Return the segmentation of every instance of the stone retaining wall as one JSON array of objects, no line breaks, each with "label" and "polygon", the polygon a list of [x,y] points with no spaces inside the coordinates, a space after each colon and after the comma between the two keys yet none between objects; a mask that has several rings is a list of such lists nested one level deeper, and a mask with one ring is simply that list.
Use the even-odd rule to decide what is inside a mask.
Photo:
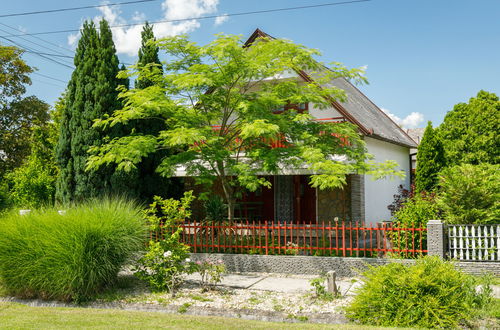
[{"label": "stone retaining wall", "polygon": [[[194,261],[209,258],[213,260],[223,260],[229,272],[260,272],[273,273],[296,274],[306,274],[317,275],[334,269],[339,277],[348,277],[355,276],[367,268],[367,265],[379,266],[393,262],[397,262],[407,264],[412,264],[416,260],[408,259],[359,258],[339,257],[290,256],[262,255],[228,254],[218,254],[192,253],[190,258]],[[496,276],[500,276],[500,263],[496,262],[457,262],[458,266],[468,273],[479,274],[486,272],[490,272]]]}]

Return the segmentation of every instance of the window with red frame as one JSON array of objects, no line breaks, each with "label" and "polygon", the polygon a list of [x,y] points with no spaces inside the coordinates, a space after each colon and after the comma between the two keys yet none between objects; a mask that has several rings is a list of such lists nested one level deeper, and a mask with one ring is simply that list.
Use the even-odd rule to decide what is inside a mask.
[{"label": "window with red frame", "polygon": [[303,113],[303,112],[308,110],[308,103],[301,103],[297,104],[288,104],[280,106],[272,110],[273,113],[276,114],[280,114],[288,110],[295,110],[299,113]]}]

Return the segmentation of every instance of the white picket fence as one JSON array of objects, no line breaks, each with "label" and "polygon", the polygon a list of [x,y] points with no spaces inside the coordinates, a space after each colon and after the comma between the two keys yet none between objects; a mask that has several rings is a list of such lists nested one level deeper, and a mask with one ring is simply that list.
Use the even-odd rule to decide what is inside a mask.
[{"label": "white picket fence", "polygon": [[493,225],[448,225],[448,254],[450,258],[461,260],[474,261],[500,261],[500,224]]}]

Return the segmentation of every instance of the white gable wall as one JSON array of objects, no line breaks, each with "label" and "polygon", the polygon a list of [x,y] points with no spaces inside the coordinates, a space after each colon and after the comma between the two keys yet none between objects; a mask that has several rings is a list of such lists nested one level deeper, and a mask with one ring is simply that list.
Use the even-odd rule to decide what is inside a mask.
[{"label": "white gable wall", "polygon": [[370,176],[365,175],[365,218],[367,223],[374,223],[386,220],[390,220],[391,216],[387,206],[391,204],[395,198],[392,196],[398,193],[398,187],[401,183],[404,187],[409,188],[410,173],[409,152],[409,148],[386,142],[372,138],[366,136],[365,140],[368,152],[373,155],[376,162],[383,162],[387,160],[395,160],[399,165],[398,170],[402,170],[406,173],[406,177],[401,179],[397,177],[391,179],[389,178],[374,181]]}]

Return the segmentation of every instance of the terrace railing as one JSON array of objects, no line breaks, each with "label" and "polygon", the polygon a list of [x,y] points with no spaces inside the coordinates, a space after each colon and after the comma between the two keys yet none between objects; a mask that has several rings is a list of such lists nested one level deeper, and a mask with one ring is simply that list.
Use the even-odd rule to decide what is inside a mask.
[{"label": "terrace railing", "polygon": [[[338,256],[347,257],[382,257],[388,255],[404,258],[415,257],[427,253],[426,244],[427,228],[415,228],[397,227],[389,223],[370,225],[354,222],[333,221],[318,223],[294,223],[246,221],[232,222],[216,222],[208,223],[192,221],[187,221],[180,225],[181,229],[180,238],[182,242],[192,247],[192,252],[217,253],[230,253],[276,255]],[[160,239],[164,233],[175,230],[175,228],[162,228],[161,232],[154,234],[156,239]]]},{"label": "terrace railing", "polygon": [[468,261],[500,261],[500,224],[496,224],[492,225],[447,225],[448,237],[448,256],[454,259]]}]

